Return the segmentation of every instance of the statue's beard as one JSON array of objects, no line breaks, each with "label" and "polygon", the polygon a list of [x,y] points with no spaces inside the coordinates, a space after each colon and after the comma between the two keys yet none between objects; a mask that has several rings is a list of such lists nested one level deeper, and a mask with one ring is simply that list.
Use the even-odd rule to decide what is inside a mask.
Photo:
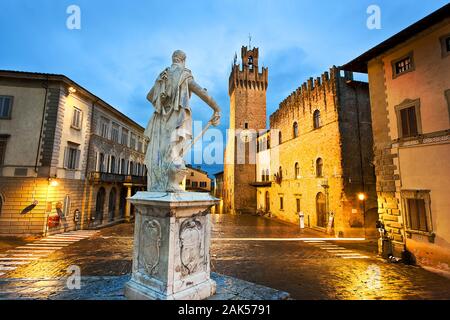
[{"label": "statue's beard", "polygon": [[185,61],[176,61],[172,63],[175,65],[177,65],[184,68],[185,66]]}]

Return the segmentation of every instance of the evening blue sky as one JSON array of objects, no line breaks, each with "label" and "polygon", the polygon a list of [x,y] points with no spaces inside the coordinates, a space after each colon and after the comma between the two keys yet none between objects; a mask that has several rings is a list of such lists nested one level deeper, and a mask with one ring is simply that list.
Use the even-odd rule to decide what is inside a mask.
[{"label": "evening blue sky", "polygon": [[[400,0],[393,1],[369,0],[317,1],[272,0],[220,0],[162,1],[140,0],[121,1],[109,0],[0,0],[0,32],[1,38],[0,69],[64,74],[121,111],[140,124],[145,127],[153,111],[146,99],[146,95],[160,71],[170,64],[171,53],[176,49],[183,49],[188,55],[187,67],[192,70],[197,82],[208,90],[223,109],[222,129],[228,127],[229,100],[228,95],[228,78],[235,51],[239,56],[241,46],[249,43],[248,34],[252,35],[252,44],[260,48],[260,63],[269,68],[269,86],[267,94],[267,110],[268,116],[275,111],[281,101],[310,77],[316,77],[334,65],[342,65],[385,39],[448,3],[440,0],[424,1]],[[366,26],[368,5],[377,4],[381,9],[382,29],[370,31]],[[81,8],[81,30],[66,29],[67,7],[73,4]],[[207,121],[211,115],[207,107],[197,99],[192,100],[194,119]],[[214,166],[207,171],[219,170],[219,166]]]}]

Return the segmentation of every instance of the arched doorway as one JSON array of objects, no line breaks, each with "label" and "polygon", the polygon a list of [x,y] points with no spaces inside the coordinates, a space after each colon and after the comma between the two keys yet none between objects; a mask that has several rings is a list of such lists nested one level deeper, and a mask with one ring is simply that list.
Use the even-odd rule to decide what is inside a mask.
[{"label": "arched doorway", "polygon": [[265,196],[265,209],[266,213],[270,212],[270,195],[268,191],[266,191]]},{"label": "arched doorway", "polygon": [[101,224],[103,220],[103,216],[105,200],[105,190],[102,186],[98,191],[97,195],[96,202],[95,221],[99,224]]},{"label": "arched doorway", "polygon": [[327,223],[326,204],[326,199],[324,194],[320,192],[319,192],[316,197],[316,206],[317,226],[320,227],[326,227]]},{"label": "arched doorway", "polygon": [[120,218],[124,218],[125,216],[126,205],[127,191],[127,187],[126,189],[125,187],[121,189],[120,197],[119,210],[119,216]]},{"label": "arched doorway", "polygon": [[112,188],[109,195],[108,213],[109,221],[114,221],[114,217],[116,208],[116,195],[117,193],[115,188]]}]

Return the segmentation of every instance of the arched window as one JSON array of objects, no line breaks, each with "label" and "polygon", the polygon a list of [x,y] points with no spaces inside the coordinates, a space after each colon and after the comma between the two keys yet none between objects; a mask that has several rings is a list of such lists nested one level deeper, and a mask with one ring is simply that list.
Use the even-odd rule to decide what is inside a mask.
[{"label": "arched window", "polygon": [[266,169],[266,181],[270,181],[269,169]]},{"label": "arched window", "polygon": [[270,134],[267,138],[267,150],[270,149]]},{"label": "arched window", "polygon": [[300,167],[298,163],[299,162],[295,163],[295,179],[299,179],[300,177]]},{"label": "arched window", "polygon": [[126,173],[125,163],[125,159],[121,159],[120,162],[121,160],[120,169],[120,174],[125,175]]},{"label": "arched window", "polygon": [[326,204],[326,199],[324,194],[320,192],[316,195],[316,208],[317,226],[320,227],[326,227],[327,223]]},{"label": "arched window", "polygon": [[320,111],[318,110],[316,110],[313,115],[313,123],[314,129],[317,129],[321,127]]},{"label": "arched window", "polygon": [[111,161],[110,168],[110,173],[116,173],[116,160],[114,156],[111,156],[111,158],[110,163]]},{"label": "arched window", "polygon": [[261,178],[264,183],[265,179],[265,170],[262,170],[262,176],[261,177],[263,178]]},{"label": "arched window", "polygon": [[316,161],[316,177],[323,177],[323,162],[322,158],[318,158]]},{"label": "arched window", "polygon": [[298,123],[296,122],[294,122],[293,127],[293,138],[297,138],[299,133],[298,130]]},{"label": "arched window", "polygon": [[100,153],[99,158],[99,171],[101,172],[105,172],[105,157],[103,153]]},{"label": "arched window", "polygon": [[282,135],[281,131],[279,131],[278,136],[279,144],[283,143],[282,142]]},{"label": "arched window", "polygon": [[133,161],[130,161],[129,169],[129,173],[131,176],[134,175],[134,165]]},{"label": "arched window", "polygon": [[279,170],[279,174],[278,172],[279,176],[280,181],[283,177],[282,168],[280,165]]}]

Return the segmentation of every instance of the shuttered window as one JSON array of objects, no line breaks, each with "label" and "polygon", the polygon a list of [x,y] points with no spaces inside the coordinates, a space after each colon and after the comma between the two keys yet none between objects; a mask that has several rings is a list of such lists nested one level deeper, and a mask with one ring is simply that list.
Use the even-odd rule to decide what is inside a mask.
[{"label": "shuttered window", "polygon": [[74,107],[73,112],[72,118],[72,122],[71,126],[76,129],[81,129],[82,125],[82,111],[79,109]]},{"label": "shuttered window", "polygon": [[0,119],[8,119],[11,117],[12,105],[13,101],[13,97],[11,96],[0,96]]},{"label": "shuttered window", "polygon": [[72,146],[68,146],[65,150],[64,164],[64,168],[71,170],[78,170],[79,168],[79,164],[81,152],[77,147]]},{"label": "shuttered window", "polygon": [[407,199],[407,211],[409,223],[409,228],[412,230],[427,232],[429,231],[427,221],[427,217],[425,207],[425,203],[424,199]]},{"label": "shuttered window", "polygon": [[112,126],[111,136],[111,140],[116,143],[120,142],[119,141],[119,125],[115,123],[113,123]]},{"label": "shuttered window", "polygon": [[404,138],[417,136],[418,135],[418,131],[416,114],[415,107],[413,107],[415,106],[403,109],[400,111],[401,123],[402,137]]}]

